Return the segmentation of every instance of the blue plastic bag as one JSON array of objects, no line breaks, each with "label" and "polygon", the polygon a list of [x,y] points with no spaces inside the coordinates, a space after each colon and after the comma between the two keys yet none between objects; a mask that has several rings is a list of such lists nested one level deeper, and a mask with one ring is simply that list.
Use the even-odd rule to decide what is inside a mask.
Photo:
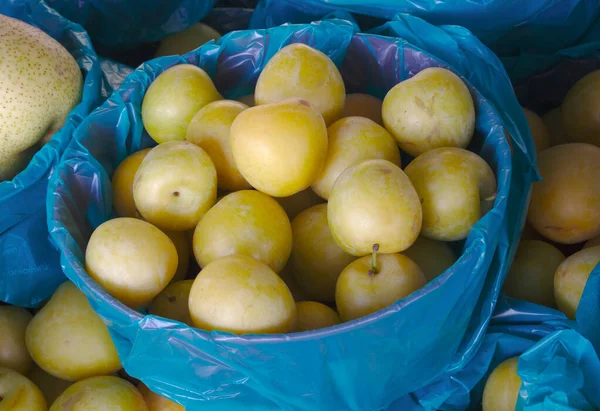
[{"label": "blue plastic bag", "polygon": [[[528,194],[535,175],[531,152],[533,145],[523,114],[510,90],[510,82],[498,59],[466,30],[456,27],[446,31],[411,17],[406,17],[406,24],[420,24],[420,44],[392,37],[357,33],[357,27],[347,21],[333,20],[307,25],[287,25],[266,30],[233,32],[186,55],[165,57],[150,61],[131,74],[107,102],[83,121],[50,184],[47,207],[50,234],[62,251],[61,263],[68,277],[87,295],[92,305],[108,326],[126,371],[156,391],[192,409],[247,409],[378,410],[444,374],[462,367],[478,351],[507,267],[502,258],[509,247],[512,227],[508,227],[507,206],[520,222],[518,204],[509,206],[507,200],[511,184],[519,184],[518,191]],[[348,92],[366,92],[381,98],[394,85],[428,66],[449,66],[470,85],[478,113],[475,139],[471,147],[482,155],[497,173],[498,191],[493,210],[479,221],[464,244],[462,256],[453,267],[419,291],[370,316],[324,330],[284,335],[242,336],[193,329],[181,323],[130,310],[109,295],[85,273],[84,250],[94,228],[113,216],[110,178],[117,165],[128,155],[153,144],[142,126],[140,108],[144,93],[154,78],[170,66],[188,62],[200,66],[210,74],[220,92],[231,99],[252,93],[261,69],[280,48],[292,42],[307,43],[330,56],[343,75]],[[511,180],[515,162],[524,162],[522,179]],[[450,49],[439,59],[433,56],[441,44]],[[504,133],[505,127],[511,135],[514,157]]]}]

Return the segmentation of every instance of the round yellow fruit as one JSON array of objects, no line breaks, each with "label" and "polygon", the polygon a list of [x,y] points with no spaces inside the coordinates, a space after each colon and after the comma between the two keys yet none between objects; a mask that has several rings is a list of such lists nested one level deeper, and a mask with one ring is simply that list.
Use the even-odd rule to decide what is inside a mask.
[{"label": "round yellow fruit", "polygon": [[255,99],[256,105],[275,103],[291,98],[299,98],[307,100],[323,118],[327,124],[331,124],[340,117],[344,106],[345,94],[345,86],[339,71],[331,59],[323,53],[305,44],[295,43],[284,47],[273,56],[264,68],[257,81],[255,92]]},{"label": "round yellow fruit", "polygon": [[457,261],[457,257],[451,247],[447,243],[433,240],[420,236],[410,247],[402,252],[406,256],[412,260],[420,267],[428,282],[445,272],[449,268]]},{"label": "round yellow fruit", "polygon": [[0,367],[0,411],[48,411],[47,403],[42,393],[34,383],[26,377],[11,369]]},{"label": "round yellow fruit", "polygon": [[572,143],[552,147],[538,154],[538,168],[543,180],[533,184],[532,194],[527,216],[528,220],[536,231],[546,238],[560,244],[573,244],[586,241],[600,234],[600,148],[589,144],[577,143]]},{"label": "round yellow fruit", "polygon": [[137,386],[138,391],[141,393],[148,407],[148,411],[185,411],[184,407],[170,400],[163,396],[153,392],[145,385],[143,383],[139,383]]},{"label": "round yellow fruit", "polygon": [[488,164],[479,156],[467,150],[459,148],[448,147],[430,150],[414,159],[405,169],[406,174],[412,183],[419,197],[423,213],[423,221],[421,235],[428,238],[441,241],[454,241],[466,238],[474,224],[493,207],[496,189],[496,181],[494,173]]},{"label": "round yellow fruit", "polygon": [[113,205],[115,212],[118,217],[126,217],[137,218],[140,216],[135,205],[133,195],[133,186],[135,175],[142,161],[150,151],[151,147],[132,154],[123,160],[115,170],[112,178],[113,200]]},{"label": "round yellow fruit", "polygon": [[336,241],[345,252],[357,256],[363,256],[371,253],[374,244],[379,244],[379,250],[383,253],[389,254],[403,251],[412,245],[421,232],[422,216],[421,203],[415,189],[406,174],[396,165],[386,160],[377,159],[362,162],[345,170],[335,183],[328,202],[328,219],[331,232]]},{"label": "round yellow fruit", "polygon": [[0,306],[0,328],[1,332],[0,343],[0,367],[4,367],[12,369],[24,375],[30,371],[33,365],[33,361],[27,349],[25,342],[25,333],[27,326],[32,318],[32,316],[26,309],[7,305],[8,306]]},{"label": "round yellow fruit", "polygon": [[441,68],[426,68],[410,78],[399,83],[388,92],[383,101],[382,116],[385,126],[397,140],[402,150],[415,157],[431,149],[442,147],[453,147],[466,148],[470,143],[474,133],[475,121],[475,113],[474,104],[468,88],[460,78],[449,70]]},{"label": "round yellow fruit", "polygon": [[155,297],[148,309],[148,313],[177,321],[193,326],[189,311],[188,301],[191,288],[194,280],[185,280],[169,284],[160,294]]},{"label": "round yellow fruit", "polygon": [[550,136],[550,145],[553,146],[568,143],[568,138],[564,129],[562,122],[562,117],[560,107],[558,107],[547,112],[542,118],[543,122],[545,124]]},{"label": "round yellow fruit", "polygon": [[562,102],[561,109],[561,117],[564,128],[570,142],[592,144],[597,146],[600,145],[600,70],[595,70],[580,79],[569,91]]},{"label": "round yellow fruit", "polygon": [[562,252],[552,245],[543,241],[535,240],[521,240],[518,249],[508,273],[504,285],[504,291],[511,297],[530,302],[551,307],[556,307],[554,295],[554,279],[555,273],[559,265],[565,260],[565,256]]},{"label": "round yellow fruit", "polygon": [[227,195],[208,211],[200,221],[194,233],[193,244],[193,251],[199,266],[203,267],[220,258],[234,254],[241,254],[252,257],[266,264],[276,272],[282,271],[290,255],[292,247],[292,232],[290,222],[284,210],[275,200],[260,192],[253,190],[242,190]]},{"label": "round yellow fruit", "polygon": [[309,298],[319,301],[334,301],[336,283],[339,275],[346,266],[357,258],[347,253],[337,244],[330,231],[327,216],[327,204],[320,204],[303,211],[292,222],[292,251],[289,262],[294,276],[301,288],[305,291]]},{"label": "round yellow fruit", "polygon": [[163,143],[169,141],[184,141],[189,124],[196,113],[207,104],[222,98],[207,73],[198,67],[190,64],[180,64],[166,70],[157,77],[150,85],[145,94],[142,104],[142,120],[147,133],[158,143]]},{"label": "round yellow fruit", "polygon": [[380,125],[383,125],[382,114],[382,100],[368,94],[358,93],[353,93],[351,94],[347,94],[345,100],[344,108],[340,117],[342,118],[356,116],[361,116],[369,119]]},{"label": "round yellow fruit", "polygon": [[164,232],[173,243],[177,251],[178,259],[177,271],[170,281],[172,283],[184,280],[188,273],[190,256],[190,242],[186,236],[186,232],[180,231],[165,231]]},{"label": "round yellow fruit", "polygon": [[516,406],[522,381],[517,373],[518,357],[513,357],[504,361],[494,369],[488,378],[484,388],[482,403],[483,411],[514,411]]},{"label": "round yellow fruit", "polygon": [[555,273],[554,280],[554,293],[558,309],[564,313],[569,319],[576,319],[576,312],[588,279],[595,266],[600,262],[600,246],[593,246],[574,253],[563,261],[558,267]]},{"label": "round yellow fruit", "polygon": [[132,308],[137,309],[145,306],[166,287],[177,271],[178,259],[176,247],[167,235],[151,224],[141,220],[129,218],[117,218],[103,223],[93,232],[88,244],[85,257],[86,269],[90,276],[95,280],[113,296],[126,305]]},{"label": "round yellow fruit", "polygon": [[239,255],[231,255],[215,261],[205,266],[194,281],[189,298],[189,307],[193,323],[196,327],[208,331],[217,330],[239,334],[254,333],[286,333],[292,330],[296,319],[296,307],[291,293],[281,278],[266,265],[250,257]]},{"label": "round yellow fruit", "polygon": [[230,138],[230,128],[238,114],[249,107],[244,104],[230,100],[222,100],[207,104],[197,113],[192,120],[187,131],[186,140],[195,144],[205,150],[216,167],[218,187],[221,190],[232,191],[251,188],[250,184],[241,175],[235,163],[231,149]]},{"label": "round yellow fruit", "polygon": [[139,167],[134,180],[133,192],[135,204],[141,215],[149,222],[163,230],[184,231],[194,228],[202,216],[216,202],[217,178],[216,169],[209,155],[201,148],[190,142],[174,142],[162,143],[150,151],[143,160]]},{"label": "round yellow fruit", "polygon": [[528,109],[523,107],[523,110],[529,126],[534,142],[536,150],[538,153],[550,147],[550,133],[542,119],[534,112]]},{"label": "round yellow fruit", "polygon": [[36,365],[27,376],[40,390],[46,399],[47,404],[52,404],[67,388],[73,384],[73,382],[57,378],[49,374]]},{"label": "round yellow fruit", "polygon": [[170,55],[182,55],[191,51],[199,47],[205,43],[212,40],[217,40],[221,37],[220,33],[206,24],[201,22],[198,22],[181,31],[176,32],[165,37],[160,41],[154,57],[158,57]]},{"label": "round yellow fruit", "polygon": [[322,329],[342,323],[338,314],[331,308],[318,302],[308,301],[296,302],[297,314],[297,319],[294,331],[298,332]]},{"label": "round yellow fruit", "polygon": [[239,114],[234,121],[230,131],[233,157],[242,176],[256,189],[275,197],[287,197],[306,189],[314,182],[325,164],[328,142],[326,125],[320,115],[302,100],[289,100],[283,102],[263,105],[250,108]]},{"label": "round yellow fruit", "polygon": [[338,177],[349,167],[370,159],[384,159],[400,167],[401,165],[400,152],[395,140],[387,130],[373,121],[363,117],[347,117],[334,122],[328,129],[328,149],[327,158],[324,166],[317,178],[311,186],[315,193],[323,198],[328,199],[334,184]]}]

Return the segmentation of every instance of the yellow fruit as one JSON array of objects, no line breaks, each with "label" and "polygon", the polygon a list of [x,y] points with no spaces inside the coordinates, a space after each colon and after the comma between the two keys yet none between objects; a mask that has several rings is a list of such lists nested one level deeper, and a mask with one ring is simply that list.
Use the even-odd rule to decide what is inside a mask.
[{"label": "yellow fruit", "polygon": [[148,411],[148,408],[140,392],[129,382],[123,379],[112,376],[104,376],[100,377],[92,377],[78,382],[72,385],[63,392],[51,406],[50,411],[103,411],[108,410],[131,411]]},{"label": "yellow fruit", "polygon": [[91,376],[111,374],[120,369],[121,365],[116,349],[106,326],[92,308],[84,294],[72,283],[68,281],[59,286],[48,303],[34,317],[29,324],[26,331],[26,345],[32,357],[38,366],[48,373],[59,379],[71,381],[77,381]]},{"label": "yellow fruit", "polygon": [[336,242],[329,229],[327,215],[327,204],[320,204],[303,211],[292,222],[292,252],[290,258],[290,265],[294,276],[301,288],[305,291],[309,298],[319,301],[334,301],[336,283],[339,275],[346,266],[357,258],[345,252]]},{"label": "yellow fruit", "polygon": [[427,68],[410,78],[399,83],[388,92],[383,101],[382,116],[385,126],[397,140],[402,150],[415,157],[431,149],[442,147],[452,147],[467,148],[474,134],[475,118],[474,104],[469,90],[463,81],[456,75],[450,71],[442,68]]},{"label": "yellow fruit", "polygon": [[165,288],[152,302],[147,313],[178,321],[193,326],[190,316],[188,302],[190,291],[194,280],[186,280],[172,283]]},{"label": "yellow fruit", "polygon": [[12,369],[24,375],[30,371],[33,365],[33,361],[27,349],[25,342],[25,331],[32,317],[32,316],[26,309],[7,305],[8,306],[0,306],[0,367],[4,367]]},{"label": "yellow fruit", "polygon": [[310,188],[287,197],[276,197],[274,198],[283,208],[291,221],[301,212],[315,205],[324,203],[325,201],[320,197]]},{"label": "yellow fruit", "polygon": [[514,411],[519,395],[519,393],[522,382],[517,373],[518,357],[513,357],[504,361],[495,368],[488,378],[484,388],[482,404],[483,411]]},{"label": "yellow fruit", "polygon": [[533,228],[543,236],[555,242],[563,244],[573,244],[588,240],[600,234],[600,148],[587,144],[573,143],[552,147],[538,154],[538,168],[543,180],[533,185],[531,199],[527,217]]},{"label": "yellow fruit", "polygon": [[600,260],[600,246],[594,246],[582,250],[573,254],[567,258],[558,266],[554,278],[554,293],[557,305],[559,310],[566,314],[569,319],[576,319],[576,312],[589,276]]},{"label": "yellow fruit", "polygon": [[148,153],[150,152],[151,147],[132,154],[123,160],[115,170],[112,178],[113,198],[113,206],[118,217],[123,217],[140,218],[134,202],[133,193],[133,184],[135,176],[139,166]]},{"label": "yellow fruit", "polygon": [[504,284],[504,291],[511,297],[530,302],[555,308],[554,287],[554,276],[558,267],[565,259],[565,255],[554,246],[543,241],[535,240],[522,240],[513,261]]},{"label": "yellow fruit", "polygon": [[376,267],[373,266],[373,256],[365,256],[354,261],[343,270],[339,277],[336,288],[335,301],[341,318],[344,322],[363,317],[389,306],[398,300],[406,297],[426,284],[426,278],[415,262],[401,254],[378,254],[376,258]]},{"label": "yellow fruit", "polygon": [[191,51],[199,47],[205,43],[212,40],[217,40],[222,36],[216,30],[202,22],[198,22],[181,31],[176,32],[165,37],[160,41],[154,57],[158,57],[170,55],[182,55]]},{"label": "yellow fruit", "polygon": [[47,404],[52,404],[67,388],[73,384],[73,382],[60,379],[53,376],[37,366],[36,365],[27,376],[40,390],[46,399]]},{"label": "yellow fruit", "polygon": [[286,333],[292,330],[296,317],[296,307],[291,293],[281,278],[266,265],[250,257],[239,255],[231,255],[215,261],[205,266],[194,281],[189,298],[189,307],[194,326],[207,331],[218,330],[240,334],[251,333]]},{"label": "yellow fruit", "polygon": [[324,165],[327,154],[327,130],[324,122],[320,115],[302,100],[289,100],[282,102],[252,107],[239,114],[234,121],[230,131],[233,157],[241,174],[256,189],[275,197],[288,197],[309,187],[317,177]]},{"label": "yellow fruit", "polygon": [[100,225],[92,234],[87,247],[85,258],[87,272],[110,294],[129,307],[136,309],[146,306],[155,296],[163,290],[173,277],[177,269],[178,261],[177,251],[173,243],[166,234],[147,222],[141,220],[129,218],[116,218]]},{"label": "yellow fruit", "polygon": [[423,212],[423,221],[421,235],[428,238],[441,241],[454,241],[466,238],[474,224],[493,207],[496,189],[496,182],[494,173],[488,164],[481,157],[464,149],[448,147],[431,150],[417,157],[406,167],[405,171],[418,194]]},{"label": "yellow fruit", "polygon": [[0,367],[0,411],[47,411],[47,403],[42,393],[37,386],[26,377],[11,369]]},{"label": "yellow fruit", "polygon": [[236,165],[231,151],[230,136],[230,129],[233,122],[239,113],[248,108],[245,104],[230,100],[222,100],[208,104],[197,113],[192,120],[187,131],[186,140],[195,144],[205,150],[210,157],[216,168],[218,185],[219,190],[233,191],[251,188],[250,184],[241,175]]},{"label": "yellow fruit", "polygon": [[368,118],[380,125],[383,125],[382,114],[382,100],[368,94],[358,93],[353,93],[351,94],[347,94],[345,100],[344,108],[340,117],[342,118],[354,116],[360,116]]},{"label": "yellow fruit", "polygon": [[155,79],[147,90],[142,103],[142,118],[144,126],[149,135],[158,143],[163,143],[169,141],[184,141],[189,124],[195,114],[207,104],[222,98],[207,73],[198,67],[190,64],[180,64],[166,70]]},{"label": "yellow fruit", "polygon": [[296,302],[297,316],[296,325],[294,331],[298,332],[314,330],[330,327],[341,323],[341,320],[338,314],[331,308],[321,303],[310,301]]},{"label": "yellow fruit", "polygon": [[177,271],[173,277],[169,282],[172,283],[184,280],[187,275],[189,266],[190,254],[190,246],[188,238],[186,236],[186,232],[180,231],[163,231],[169,238],[173,243],[177,251],[178,259]]},{"label": "yellow fruit", "polygon": [[549,131],[541,118],[534,112],[528,109],[523,107],[523,110],[527,120],[534,142],[536,149],[538,153],[550,147],[550,135]]},{"label": "yellow fruit", "polygon": [[339,70],[327,55],[313,48],[301,43],[294,43],[283,48],[274,55],[263,69],[257,81],[255,92],[255,99],[256,105],[275,103],[291,98],[301,98],[307,100],[316,111],[322,115],[326,123],[330,124],[339,118],[344,107],[345,93],[345,86]]},{"label": "yellow fruit", "polygon": [[564,144],[568,142],[568,137],[567,137],[562,123],[561,112],[560,107],[548,111],[542,118],[543,121],[546,126],[550,136],[550,145],[555,146],[560,144]]},{"label": "yellow fruit", "polygon": [[193,240],[194,254],[199,265],[203,267],[220,258],[234,254],[241,254],[252,257],[266,264],[276,272],[281,271],[285,265],[291,252],[292,244],[292,232],[289,220],[283,209],[276,201],[264,194],[253,190],[242,190],[227,195],[205,214],[199,223],[195,231]]},{"label": "yellow fruit", "polygon": [[420,268],[424,274],[428,282],[432,280],[443,273],[455,263],[457,259],[456,255],[447,243],[433,240],[423,237],[418,237],[416,241],[407,249],[403,251],[403,254],[415,262]]},{"label": "yellow fruit", "polygon": [[561,117],[563,126],[568,138],[569,142],[594,144],[592,145],[600,146],[600,70],[595,70],[582,78],[571,88],[565,97],[561,106]]},{"label": "yellow fruit", "polygon": [[253,107],[255,105],[254,98],[254,94],[249,94],[251,95],[246,95],[241,97],[236,100],[237,101],[244,104],[249,107]]},{"label": "yellow fruit", "polygon": [[400,152],[395,140],[387,130],[371,120],[364,117],[347,117],[334,122],[328,129],[328,151],[325,165],[311,187],[321,198],[328,199],[334,184],[337,179],[346,169],[363,161],[371,159],[384,159],[400,167],[401,165]]},{"label": "yellow fruit", "polygon": [[357,256],[363,256],[371,253],[374,244],[379,244],[379,250],[383,253],[389,254],[402,251],[410,247],[419,235],[422,221],[422,211],[418,195],[406,174],[397,166],[386,160],[377,159],[365,161],[349,168],[337,179],[330,196],[328,204],[328,219],[331,232],[336,241],[347,253]]},{"label": "yellow fruit", "polygon": [[140,382],[137,386],[138,391],[141,393],[148,407],[148,411],[185,411],[184,407],[162,396],[151,391],[147,386]]}]

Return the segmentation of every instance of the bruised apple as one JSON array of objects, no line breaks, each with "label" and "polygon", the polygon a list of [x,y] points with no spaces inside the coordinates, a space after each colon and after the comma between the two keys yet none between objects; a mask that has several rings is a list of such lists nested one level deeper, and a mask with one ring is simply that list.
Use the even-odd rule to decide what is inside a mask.
[{"label": "bruised apple", "polygon": [[512,357],[499,364],[492,372],[488,378],[483,391],[482,407],[483,411],[514,411],[516,406],[522,381],[517,373],[518,357]]},{"label": "bruised apple", "polygon": [[345,100],[344,108],[340,117],[342,118],[356,116],[365,117],[380,125],[383,125],[382,114],[382,107],[383,101],[375,97],[368,94],[358,93],[354,93],[350,94],[347,94]]},{"label": "bruised apple", "polygon": [[433,240],[420,236],[410,247],[401,253],[408,257],[418,265],[424,274],[427,281],[431,281],[438,276],[443,273],[456,262],[457,256],[447,243]]},{"label": "bruised apple", "polygon": [[42,393],[34,383],[26,377],[11,369],[0,367],[0,411],[48,411],[47,403]]},{"label": "bruised apple", "polygon": [[33,361],[26,347],[25,339],[26,329],[32,317],[32,316],[26,309],[8,305],[6,306],[0,306],[0,328],[1,332],[0,343],[0,367],[7,367],[25,375],[30,371],[33,365]]},{"label": "bruised apple", "polygon": [[150,151],[151,147],[132,154],[123,160],[115,170],[111,181],[113,192],[113,206],[118,217],[125,217],[138,218],[139,214],[136,208],[133,196],[133,186],[135,175],[142,161]]},{"label": "bruised apple", "polygon": [[186,280],[182,281],[174,282],[169,285],[154,299],[149,307],[148,313],[177,321],[193,326],[190,316],[188,302],[190,291],[194,280]]},{"label": "bruised apple", "polygon": [[321,303],[312,301],[296,302],[297,314],[296,324],[294,331],[298,332],[314,330],[320,329],[336,325],[341,323],[341,320],[338,314],[331,308]]},{"label": "bruised apple", "polygon": [[569,90],[562,103],[561,108],[561,118],[564,129],[568,137],[569,142],[580,143],[586,143],[600,146],[600,70],[596,70],[583,77]]},{"label": "bruised apple", "polygon": [[523,110],[527,120],[534,142],[536,149],[538,153],[550,147],[550,133],[542,119],[533,111],[523,107]]}]

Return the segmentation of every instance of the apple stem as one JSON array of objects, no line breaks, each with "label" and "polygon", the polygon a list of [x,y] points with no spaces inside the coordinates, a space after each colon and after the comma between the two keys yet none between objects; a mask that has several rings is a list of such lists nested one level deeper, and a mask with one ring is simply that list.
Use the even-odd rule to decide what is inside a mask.
[{"label": "apple stem", "polygon": [[369,271],[369,276],[374,276],[372,275],[378,274],[377,264],[377,260],[376,256],[379,249],[379,244],[374,244],[372,248],[372,250],[371,269]]}]

